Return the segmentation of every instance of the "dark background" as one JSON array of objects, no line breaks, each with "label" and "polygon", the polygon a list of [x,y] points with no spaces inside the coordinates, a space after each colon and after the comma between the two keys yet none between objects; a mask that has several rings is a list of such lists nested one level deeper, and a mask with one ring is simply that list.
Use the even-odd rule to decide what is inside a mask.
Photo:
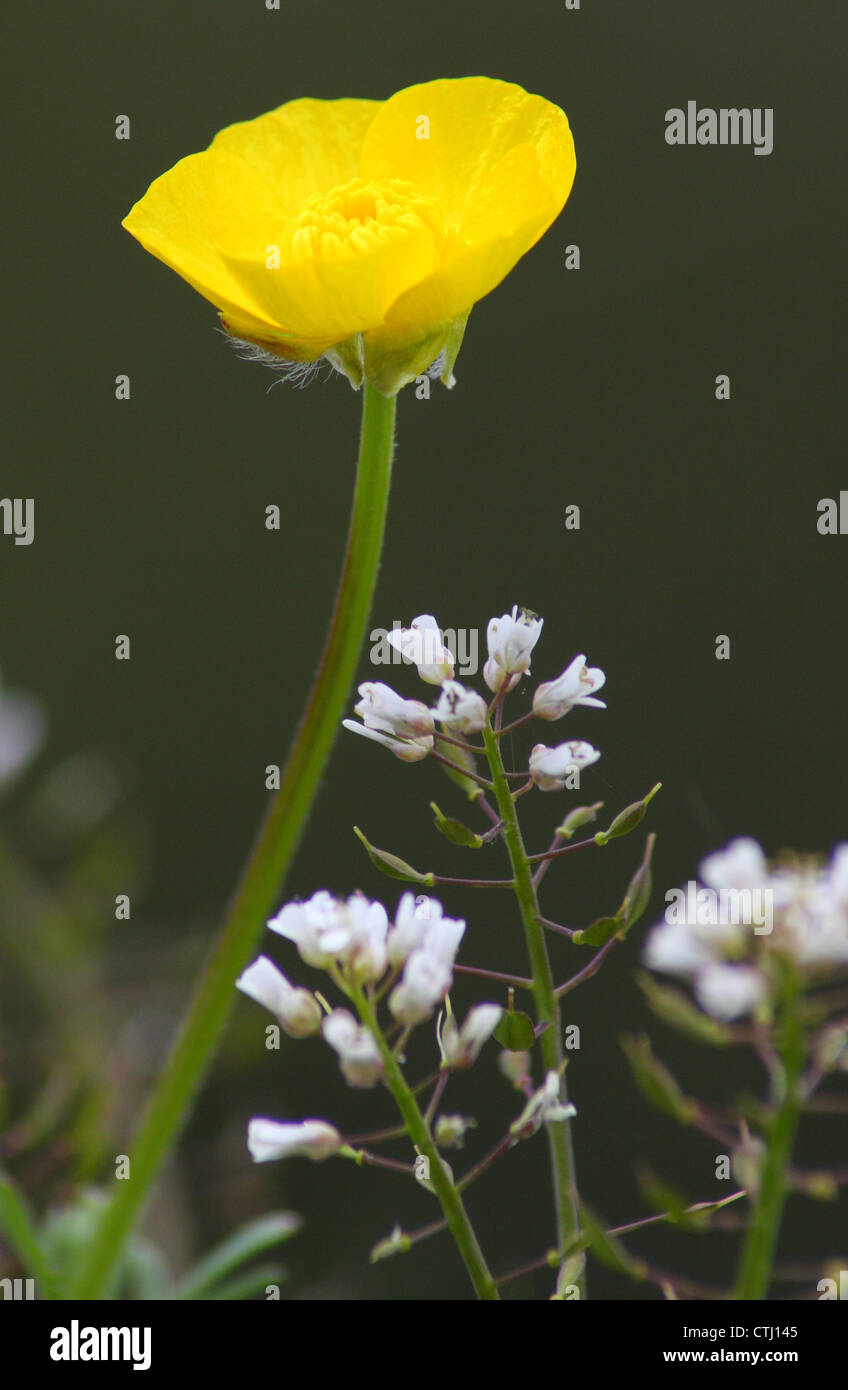
[{"label": "dark background", "polygon": [[[36,541],[29,549],[0,541],[0,662],[7,684],[39,693],[50,711],[50,742],[8,816],[43,771],[80,748],[101,749],[121,772],[125,814],[147,842],[131,923],[111,923],[109,957],[122,1083],[145,1090],[265,807],[264,765],[281,762],[322,641],[346,525],[360,402],[338,376],[298,392],[234,357],[207,303],[141,249],[118,224],[152,179],[228,125],[302,95],[383,97],[418,80],[480,73],[515,81],[563,106],[574,129],[579,173],[563,216],[471,319],[453,391],[399,398],[399,453],[374,626],[432,611],[446,627],[480,627],[518,601],[546,617],[533,674],[550,679],[580,650],[606,671],[608,711],[572,714],[566,735],[590,738],[604,753],[583,788],[614,811],[663,780],[649,823],[658,831],[655,918],[665,889],[694,876],[702,854],[745,832],[767,847],[826,851],[845,834],[845,537],[818,535],[816,502],[848,486],[841,430],[845,370],[834,349],[844,290],[844,9],[826,4],[585,0],[579,13],[558,3],[296,4],[268,13],[260,0],[109,4],[82,0],[17,7],[5,17],[10,142],[7,159],[4,495],[36,498]],[[288,1251],[294,1297],[465,1298],[466,1278],[445,1238],[401,1261],[369,1268],[366,1250],[398,1220],[410,1227],[432,1219],[427,1197],[392,1177],[340,1163],[251,1169],[242,1141],[249,1114],[324,1115],[352,1131],[383,1121],[386,1102],[342,1089],[329,1050],[309,1042],[266,1056],[259,1010],[244,1002],[148,1222],[178,1264],[246,1217],[282,1204],[305,1214],[306,1231]],[[569,1070],[582,1187],[611,1223],[646,1211],[632,1172],[641,1160],[696,1199],[715,1195],[714,1145],[656,1116],[634,1092],[618,1039],[647,1021],[632,975],[639,947],[628,942],[566,1012],[582,1028],[582,1048]],[[409,768],[347,736],[339,740],[287,888],[288,897],[324,887],[397,897],[364,860],[350,824],[419,865],[469,873],[467,860],[432,833],[427,801],[465,813],[433,765]],[[471,1197],[495,1270],[523,1262],[552,1242],[541,1139],[514,1152]],[[575,925],[616,906],[641,849],[636,837],[550,872],[547,904]],[[664,112],[692,98],[703,106],[774,107],[774,151],[666,146]],[[469,918],[464,960],[523,972],[523,949],[508,898],[453,895],[448,906]],[[657,1046],[697,1095],[761,1083],[749,1059],[706,1054],[650,1023]],[[644,1235],[638,1247],[707,1281],[727,1281],[733,1249],[725,1236]],[[518,1106],[487,1054],[447,1107],[489,1116],[468,1151],[481,1151]],[[797,1200],[789,1206],[784,1250],[796,1260],[845,1247],[836,1209]],[[811,1123],[800,1156],[805,1163],[836,1159],[839,1120]],[[525,802],[532,843],[544,844],[566,796]],[[592,1292],[605,1298],[654,1296],[596,1268]],[[105,1152],[124,1151],[134,1108],[127,1107]],[[115,634],[132,635],[132,662],[114,661]],[[267,504],[282,506],[283,532],[263,529]],[[293,956],[267,937],[261,944],[296,975]],[[132,400],[114,400],[116,374],[130,374]],[[715,401],[716,374],[731,375],[731,401]],[[553,946],[561,973],[573,973],[575,951]],[[580,504],[582,530],[563,529],[567,504]],[[567,244],[581,246],[580,272],[563,269]],[[131,140],[114,139],[116,115],[131,116]],[[731,660],[714,659],[718,633],[731,637]],[[545,1295],[545,1279],[516,1286],[517,1296]],[[417,696],[414,674],[389,678]],[[462,982],[459,1005],[482,996]],[[14,1082],[15,1038],[4,1052]]]}]

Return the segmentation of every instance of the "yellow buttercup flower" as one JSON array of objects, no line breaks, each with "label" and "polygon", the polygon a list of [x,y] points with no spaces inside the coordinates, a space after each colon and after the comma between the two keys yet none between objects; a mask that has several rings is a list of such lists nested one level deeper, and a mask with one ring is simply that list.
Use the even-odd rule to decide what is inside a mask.
[{"label": "yellow buttercup flower", "polygon": [[228,332],[288,361],[309,362],[325,356],[358,387],[364,375],[384,394],[391,395],[444,354],[443,381],[452,385],[452,369],[470,307],[492,290],[547,229],[566,203],[575,175],[574,146],[566,116],[557,106],[512,84],[482,77],[438,80],[406,88],[385,101],[301,99],[220,132],[206,151],[187,157],[153,183],[122,224],[153,254],[169,265],[215,305]]}]

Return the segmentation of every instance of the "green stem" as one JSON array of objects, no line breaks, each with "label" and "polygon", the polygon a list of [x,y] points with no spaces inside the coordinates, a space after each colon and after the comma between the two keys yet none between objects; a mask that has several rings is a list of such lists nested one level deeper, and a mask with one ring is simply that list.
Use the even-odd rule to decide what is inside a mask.
[{"label": "green stem", "polygon": [[755,1301],[766,1298],[770,1283],[772,1266],[784,1207],[788,1190],[787,1169],[792,1153],[802,1109],[800,1080],[804,1063],[804,1035],[797,1008],[797,986],[794,982],[787,988],[782,1009],[779,1052],[782,1064],[779,1082],[781,1096],[780,1103],[766,1132],[767,1149],[762,1165],[752,1221],[746,1235],[734,1292],[736,1300]]},{"label": "green stem", "polygon": [[429,1179],[441,1206],[447,1223],[479,1299],[488,1301],[500,1299],[497,1287],[491,1274],[458,1190],[432,1138],[429,1127],[404,1076],[398,1059],[383,1035],[372,1007],[360,991],[353,991],[353,997],[362,1021],[374,1036],[384,1062],[384,1079],[403,1119],[408,1134],[416,1148],[429,1161]]},{"label": "green stem", "polygon": [[[494,784],[494,789],[514,878],[514,889],[519,905],[532,972],[534,996],[538,1019],[548,1025],[541,1034],[540,1043],[545,1070],[559,1072],[563,1062],[562,1032],[559,1007],[537,900],[532,871],[522,837],[514,801],[505,772],[496,733],[488,725],[483,731],[483,738]],[[579,1234],[579,1208],[570,1121],[549,1122],[547,1128],[553,1176],[559,1250],[566,1251]],[[562,1100],[567,1100],[564,1078],[561,1084]]]},{"label": "green stem", "polygon": [[357,474],[346,552],[331,623],[318,670],[277,791],[261,827],[244,874],[232,900],[218,942],[202,976],[178,1036],[145,1111],[130,1152],[130,1179],[116,1182],[95,1234],[75,1292],[77,1298],[94,1299],[104,1296],[129,1233],[162,1162],[176,1136],[217,1047],[235,999],[234,982],[247,963],[279,893],[283,877],[302,833],[347,700],[363,641],[376,582],[386,518],[394,440],[395,402],[365,384]]}]

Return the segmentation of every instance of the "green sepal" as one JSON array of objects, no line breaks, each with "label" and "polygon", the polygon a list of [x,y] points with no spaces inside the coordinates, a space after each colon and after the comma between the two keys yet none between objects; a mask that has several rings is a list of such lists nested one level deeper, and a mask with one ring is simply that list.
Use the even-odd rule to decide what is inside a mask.
[{"label": "green sepal", "polygon": [[458,316],[450,323],[446,340],[444,346],[444,363],[440,378],[445,387],[451,390],[456,383],[453,369],[462,344],[471,309]]}]

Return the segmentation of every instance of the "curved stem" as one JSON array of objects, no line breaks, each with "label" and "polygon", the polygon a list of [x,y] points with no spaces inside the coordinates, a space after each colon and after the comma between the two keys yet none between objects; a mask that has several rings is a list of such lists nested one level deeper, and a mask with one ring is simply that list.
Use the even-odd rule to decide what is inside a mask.
[{"label": "curved stem", "polygon": [[780,1025],[780,1073],[781,1101],[766,1133],[767,1147],[760,1174],[760,1181],[752,1220],[744,1243],[734,1294],[736,1300],[756,1301],[764,1299],[768,1291],[775,1250],[788,1188],[787,1171],[803,1106],[801,1079],[804,1060],[804,1035],[797,1008],[797,986],[790,985],[786,992]]},{"label": "curved stem", "polygon": [[[539,1037],[545,1071],[560,1072],[563,1060],[562,1035],[559,1005],[540,916],[532,870],[521,835],[515,804],[504,770],[496,731],[487,726],[482,734],[492,775],[497,803],[503,823],[503,833],[514,875],[514,890],[519,904],[533,976],[533,992],[539,1021],[549,1024]],[[570,1124],[568,1120],[550,1122],[547,1126],[553,1176],[559,1250],[565,1251],[579,1235],[579,1214],[576,1178]],[[567,1101],[564,1079],[561,1083],[562,1100]]]},{"label": "curved stem", "polygon": [[362,1022],[368,1027],[378,1046],[384,1063],[384,1079],[403,1118],[407,1133],[421,1155],[427,1158],[429,1166],[429,1180],[442,1208],[446,1222],[469,1274],[478,1299],[488,1301],[497,1300],[499,1295],[458,1189],[433,1140],[430,1129],[404,1076],[398,1058],[383,1036],[373,1009],[360,990],[352,993]]},{"label": "curved stem", "polygon": [[220,1040],[235,998],[234,982],[247,963],[280,890],[281,881],[296,848],[341,719],[363,641],[376,582],[386,518],[394,440],[395,399],[382,396],[366,383],[363,389],[363,409],[355,490],[345,557],[328,636],[311,691],[277,790],[230,906],[218,940],[144,1114],[130,1152],[130,1178],[116,1182],[97,1227],[74,1296],[97,1300],[108,1288],[124,1244],[158,1170],[177,1133]]}]

